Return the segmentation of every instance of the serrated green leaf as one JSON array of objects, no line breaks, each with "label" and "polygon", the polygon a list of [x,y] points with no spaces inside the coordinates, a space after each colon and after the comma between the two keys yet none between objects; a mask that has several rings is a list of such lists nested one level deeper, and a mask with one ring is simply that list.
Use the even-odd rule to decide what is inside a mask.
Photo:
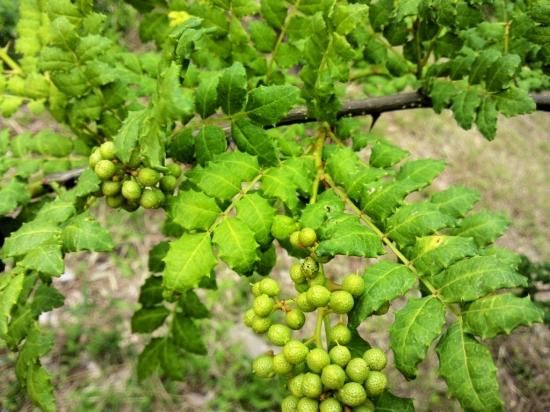
[{"label": "serrated green leaf", "polygon": [[[158,276],[149,276],[146,280],[140,289],[139,299],[138,302],[145,308],[149,308],[154,306],[162,302],[163,298],[162,277]],[[162,244],[168,245],[167,242]]]},{"label": "serrated green leaf", "polygon": [[459,227],[454,230],[452,234],[467,237],[471,237],[474,239],[478,246],[484,246],[495,241],[498,237],[504,233],[509,223],[505,215],[491,213],[491,212],[482,211],[468,216],[464,218]]},{"label": "serrated green leaf", "polygon": [[244,195],[235,205],[235,207],[238,213],[238,218],[246,224],[251,229],[254,234],[255,240],[261,245],[267,245],[272,239],[270,233],[274,215],[275,215],[275,210],[268,200],[256,193]]},{"label": "serrated green leaf", "polygon": [[393,299],[404,294],[412,287],[416,280],[415,275],[404,265],[387,261],[381,261],[365,269],[363,276],[366,287],[365,291],[356,302],[355,306],[349,316],[350,325],[355,328],[372,313],[381,307],[384,303],[392,301]]},{"label": "serrated green leaf", "polygon": [[37,317],[42,313],[47,312],[59,307],[63,306],[64,302],[64,297],[56,288],[41,283],[35,291],[31,305],[31,308],[34,316]]},{"label": "serrated green leaf", "polygon": [[100,187],[101,181],[94,171],[90,169],[85,169],[82,173],[79,178],[76,186],[74,189],[74,193],[76,197],[83,197],[98,191]]},{"label": "serrated green leaf", "polygon": [[64,270],[64,263],[60,243],[45,243],[35,247],[33,250],[26,254],[20,264],[24,268],[37,271],[46,275],[53,276],[58,276],[62,274]]},{"label": "serrated green leaf", "polygon": [[261,86],[252,90],[249,94],[246,110],[249,117],[260,124],[265,125],[272,125],[285,116],[287,113],[297,101],[299,96],[299,91],[298,87],[287,85]]},{"label": "serrated green leaf", "polygon": [[209,233],[198,233],[196,234],[184,234],[180,239],[170,242],[170,248],[164,260],[166,265],[164,273],[164,278],[163,285],[167,289],[183,292],[189,289],[197,287],[202,278],[208,277],[216,262],[213,252]]},{"label": "serrated green leaf", "polygon": [[455,118],[457,122],[462,128],[467,129],[471,128],[474,118],[478,108],[481,103],[481,99],[477,90],[470,88],[457,94],[452,99],[452,105],[451,107]]},{"label": "serrated green leaf", "polygon": [[523,325],[528,326],[534,323],[539,323],[544,321],[544,311],[538,306],[532,302],[528,296],[521,298],[509,293],[496,295],[488,296],[477,300],[471,303],[463,313],[464,327],[465,331],[481,337],[484,339],[493,337],[503,333],[509,334],[516,328]]},{"label": "serrated green leaf", "polygon": [[263,128],[245,119],[240,119],[233,122],[231,126],[232,136],[237,146],[241,151],[249,153],[257,157],[260,163],[261,164],[271,166],[276,164],[278,160],[273,140],[266,133]]},{"label": "serrated green leaf", "polygon": [[227,217],[214,230],[213,242],[217,245],[219,258],[229,265],[229,267],[240,274],[244,274],[250,271],[253,265],[258,259],[257,251],[258,245],[255,240],[254,232],[239,218],[235,218]]},{"label": "serrated green leaf", "polygon": [[418,238],[413,248],[411,253],[413,264],[422,274],[433,275],[448,267],[450,265],[466,257],[474,256],[477,252],[478,248],[472,238],[468,238],[457,236],[435,235]]},{"label": "serrated green leaf", "polygon": [[63,230],[62,234],[63,246],[65,250],[74,252],[83,250],[105,252],[112,250],[114,245],[110,235],[97,221],[93,220],[89,214],[85,213],[71,218]]},{"label": "serrated green leaf", "polygon": [[149,308],[144,308],[140,309],[134,313],[131,319],[131,327],[133,333],[151,333],[163,324],[165,320],[170,313],[170,311],[163,306],[159,306],[155,307]]},{"label": "serrated green leaf", "polygon": [[536,105],[533,99],[529,95],[527,91],[514,86],[512,86],[502,92],[493,95],[494,99],[495,99],[498,111],[508,117],[532,112],[536,109]]},{"label": "serrated green leaf", "polygon": [[235,62],[232,66],[224,70],[222,74],[217,89],[220,103],[224,113],[230,115],[241,111],[245,105],[247,93],[247,78],[244,66],[239,62]]},{"label": "serrated green leaf", "polygon": [[261,11],[262,15],[271,26],[278,29],[282,27],[284,21],[287,14],[287,6],[285,0],[261,0]]},{"label": "serrated green leaf", "polygon": [[58,198],[53,201],[45,204],[39,211],[36,216],[36,219],[57,223],[61,223],[67,221],[76,211],[73,201],[67,201],[60,198]]},{"label": "serrated green leaf", "polygon": [[422,159],[416,160],[409,161],[403,164],[396,176],[397,181],[404,186],[409,193],[420,189],[430,184],[445,169],[445,162],[440,160],[428,159]]},{"label": "serrated green leaf", "polygon": [[170,205],[169,214],[173,221],[187,230],[201,229],[205,230],[209,228],[220,214],[221,210],[214,199],[201,192],[190,190],[180,192],[173,200]]},{"label": "serrated green leaf", "polygon": [[30,365],[28,372],[27,372],[26,387],[29,397],[35,405],[45,412],[55,412],[57,409],[54,394],[54,390],[49,373],[39,364]]},{"label": "serrated green leaf", "polygon": [[34,365],[39,358],[47,354],[53,347],[54,343],[54,339],[52,333],[47,333],[40,329],[37,323],[35,323],[28,333],[24,343],[18,355],[15,367],[17,378],[22,381],[26,379],[28,370]]},{"label": "serrated green leaf", "polygon": [[181,348],[189,352],[204,355],[208,352],[202,340],[202,333],[193,320],[186,316],[178,313],[175,316],[172,323],[172,331],[174,342]]},{"label": "serrated green leaf", "polygon": [[210,312],[207,308],[201,301],[195,292],[190,290],[181,296],[178,302],[178,306],[182,309],[183,314],[195,319],[210,318]]},{"label": "serrated green leaf", "polygon": [[452,186],[446,190],[433,194],[430,201],[437,206],[441,212],[456,218],[463,217],[466,213],[472,209],[475,204],[479,199],[479,194],[475,190],[459,186]]},{"label": "serrated green leaf", "polygon": [[27,189],[27,185],[13,178],[8,184],[0,189],[0,215],[4,215],[16,209],[20,205],[24,204],[30,200],[30,195]]},{"label": "serrated green leaf", "polygon": [[169,243],[166,241],[164,241],[159,243],[150,249],[148,259],[148,267],[151,272],[155,273],[159,273],[163,271],[165,266],[163,260],[167,253],[169,249]]},{"label": "serrated green leaf", "polygon": [[403,159],[408,156],[409,152],[384,141],[378,140],[373,146],[371,150],[371,154],[369,158],[369,162],[373,167],[384,168],[390,167],[396,164]]},{"label": "serrated green leaf", "polygon": [[220,127],[214,126],[205,126],[200,129],[195,139],[195,150],[197,159],[200,165],[204,165],[209,161],[213,160],[218,154],[223,153],[227,150],[227,138],[225,132]]},{"label": "serrated green leaf", "polygon": [[430,91],[430,96],[432,100],[433,108],[436,113],[441,113],[443,109],[448,107],[453,99],[461,91],[455,85],[452,81],[436,79]]},{"label": "serrated green leaf", "polygon": [[250,23],[248,27],[249,33],[250,31],[250,36],[257,50],[261,52],[268,53],[272,51],[276,41],[277,35],[275,31],[266,23],[260,20],[255,20]]},{"label": "serrated green leaf", "polygon": [[209,72],[201,76],[199,84],[196,90],[195,104],[198,112],[203,119],[215,113],[218,106],[218,94],[217,89],[219,82],[219,74]]},{"label": "serrated green leaf", "polygon": [[439,370],[440,374],[445,380],[452,396],[458,399],[465,410],[484,412],[489,411],[503,411],[503,404],[500,395],[495,366],[489,350],[469,335],[464,334],[460,321],[456,321],[448,330],[437,346],[440,366]]},{"label": "serrated green leaf", "polygon": [[522,262],[522,257],[516,253],[504,248],[492,246],[481,250],[479,254],[486,256],[496,256],[497,260],[515,270],[517,270],[519,266]]},{"label": "serrated green leaf", "polygon": [[61,229],[55,224],[44,221],[39,221],[35,220],[23,224],[18,230],[14,232],[6,239],[2,249],[2,256],[6,257],[21,256],[26,254],[34,249],[38,246],[44,243],[58,243],[60,240]]},{"label": "serrated green leaf", "polygon": [[382,395],[380,395],[376,401],[376,412],[414,412],[414,407],[413,400],[408,398],[404,398],[398,397],[394,395],[389,391],[385,391]]},{"label": "serrated green leaf", "polygon": [[130,158],[139,138],[141,129],[146,118],[147,114],[147,110],[140,110],[136,111],[130,111],[125,119],[116,135],[112,138],[115,146],[117,157],[125,163],[129,162]]},{"label": "serrated green leaf", "polygon": [[343,202],[337,194],[333,190],[329,189],[320,194],[316,202],[312,204],[309,204],[304,208],[300,217],[300,222],[303,227],[309,227],[315,230],[317,230],[323,225],[329,214],[337,215],[343,212],[345,207]]},{"label": "serrated green leaf", "polygon": [[510,53],[501,57],[492,65],[490,70],[489,70],[485,79],[485,84],[487,89],[494,92],[502,90],[505,85],[510,82],[515,73],[518,69],[521,62],[520,56]]},{"label": "serrated green leaf", "polygon": [[502,288],[508,288],[520,286],[525,286],[527,283],[526,278],[518,274],[508,266],[498,261],[496,257],[492,256],[477,256],[462,260],[454,264],[442,272],[432,277],[433,284],[438,290],[438,292],[444,302],[463,302],[472,301],[481,297],[492,291]]},{"label": "serrated green leaf", "polygon": [[377,220],[381,221],[391,215],[399,205],[403,203],[404,199],[408,193],[407,187],[399,181],[392,182],[376,182],[366,185],[361,196],[361,208],[368,216]]},{"label": "serrated green leaf", "polygon": [[2,277],[9,277],[8,283],[3,288],[0,292],[0,338],[4,338],[8,330],[8,323],[11,311],[14,306],[17,302],[20,294],[23,288],[24,273],[20,273],[15,275],[5,274]]},{"label": "serrated green leaf", "polygon": [[166,339],[162,345],[161,358],[161,365],[163,370],[170,379],[181,380],[185,377],[187,358],[171,339]]},{"label": "serrated green leaf", "polygon": [[417,371],[417,365],[425,358],[427,351],[434,340],[442,333],[442,329],[445,323],[445,306],[435,296],[429,296],[419,299],[410,299],[405,306],[395,314],[395,320],[390,329],[390,345],[394,354],[396,367],[405,375],[410,378],[415,378]]},{"label": "serrated green leaf", "polygon": [[497,110],[496,103],[492,98],[488,97],[484,97],[482,100],[477,113],[475,121],[478,128],[485,138],[489,140],[493,139],[496,133],[497,119],[498,114]]},{"label": "serrated green leaf", "polygon": [[157,372],[160,367],[161,363],[162,352],[164,345],[165,338],[153,338],[145,347],[138,357],[137,366],[137,375],[140,382]]}]

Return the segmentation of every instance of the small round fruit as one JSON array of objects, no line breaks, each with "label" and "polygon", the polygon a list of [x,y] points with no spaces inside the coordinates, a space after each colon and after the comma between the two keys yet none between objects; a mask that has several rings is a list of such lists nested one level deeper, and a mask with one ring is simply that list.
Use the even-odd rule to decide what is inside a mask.
[{"label": "small round fruit", "polygon": [[363,383],[367,378],[369,374],[369,370],[366,362],[361,358],[352,358],[346,368],[346,373],[351,381],[359,383]]},{"label": "small round fruit", "polygon": [[321,379],[319,375],[314,373],[305,373],[302,383],[302,391],[304,396],[311,398],[317,398],[321,395],[322,391],[322,384]]},{"label": "small round fruit", "polygon": [[362,295],[365,289],[365,281],[360,275],[356,274],[348,274],[343,278],[342,289],[350,293],[353,297],[358,297]]},{"label": "small round fruit", "polygon": [[140,198],[140,204],[143,208],[148,209],[153,209],[158,208],[159,204],[159,199],[154,191],[149,189],[145,189],[147,190],[144,190]]},{"label": "small round fruit", "polygon": [[267,332],[272,323],[271,318],[267,317],[263,317],[255,316],[256,317],[252,320],[252,324],[251,327],[254,332],[260,334]]},{"label": "small round fruit", "polygon": [[387,363],[387,359],[385,353],[381,349],[377,348],[372,348],[364,352],[363,357],[367,364],[370,370],[374,371],[378,371],[383,370]]},{"label": "small round fruit", "polygon": [[316,309],[315,308],[309,301],[307,297],[307,292],[303,292],[296,296],[295,301],[299,309],[303,311],[304,312],[311,312]]},{"label": "small round fruit", "polygon": [[285,397],[282,402],[281,405],[281,412],[297,412],[297,409],[299,398],[296,397],[292,395],[288,395],[290,396]]},{"label": "small round fruit", "polygon": [[279,240],[283,240],[289,238],[290,235],[298,229],[298,224],[291,217],[284,215],[276,215],[273,219],[271,230],[273,237]]},{"label": "small round fruit", "polygon": [[299,309],[293,309],[286,313],[285,318],[286,322],[288,326],[289,327],[294,330],[297,330],[302,328],[305,322],[305,316],[303,312]]},{"label": "small round fruit", "polygon": [[309,247],[313,245],[314,245],[317,240],[317,236],[315,230],[311,228],[305,227],[307,228],[303,228],[300,232],[299,239],[301,244],[305,247]]},{"label": "small round fruit", "polygon": [[117,169],[115,165],[112,161],[108,160],[101,160],[95,165],[94,170],[95,174],[102,180],[110,180],[115,174]]},{"label": "small round fruit", "polygon": [[292,333],[290,329],[286,325],[278,324],[273,324],[269,329],[267,335],[269,341],[273,344],[277,346],[283,346],[290,341],[292,337]]},{"label": "small round fruit", "polygon": [[288,361],[294,365],[301,363],[305,360],[309,351],[306,345],[299,341],[295,340],[291,340],[284,346],[283,351],[285,357]]},{"label": "small round fruit", "polygon": [[261,355],[253,361],[252,370],[254,374],[261,378],[267,378],[273,376],[273,357],[269,355]]},{"label": "small round fruit", "polygon": [[132,212],[138,209],[140,205],[139,204],[139,203],[135,201],[131,201],[125,200],[123,204],[122,203],[122,208],[129,212]]},{"label": "small round fruit", "polygon": [[99,161],[103,160],[103,159],[99,150],[100,149],[95,149],[90,155],[88,161],[89,165],[93,170]]},{"label": "small round fruit", "polygon": [[154,186],[159,182],[160,178],[160,173],[150,168],[145,167],[140,169],[137,176],[137,179],[140,184],[144,186],[150,186],[148,187]]},{"label": "small round fruit", "polygon": [[176,178],[178,178],[181,174],[182,173],[181,169],[177,164],[173,163],[171,163],[166,166],[168,170],[168,174]]},{"label": "small round fruit", "polygon": [[100,153],[102,158],[107,160],[111,160],[115,158],[115,154],[116,152],[114,143],[111,141],[107,141],[100,145],[99,150]]},{"label": "small round fruit", "polygon": [[353,412],[375,412],[375,406],[368,398],[362,405],[353,408]]},{"label": "small round fruit", "polygon": [[384,373],[377,371],[371,371],[365,383],[365,387],[369,396],[377,396],[383,393],[386,388],[388,383],[387,378]]},{"label": "small round fruit", "polygon": [[297,231],[292,232],[289,237],[289,241],[292,247],[297,248],[302,248],[302,246],[300,240],[300,231],[296,230]]},{"label": "small round fruit", "polygon": [[322,371],[321,378],[323,384],[326,388],[336,390],[342,388],[346,380],[346,374],[340,365],[330,364],[325,367]]},{"label": "small round fruit", "polygon": [[113,208],[117,208],[121,207],[124,203],[124,198],[120,195],[115,195],[113,196],[107,196],[106,198],[106,202],[109,207]]},{"label": "small round fruit", "polygon": [[243,321],[246,326],[251,327],[256,316],[254,311],[252,310],[254,309],[248,309],[245,313],[243,317]]},{"label": "small round fruit", "polygon": [[345,345],[350,342],[351,338],[351,332],[344,323],[339,323],[332,328],[330,332],[330,341],[341,345]]},{"label": "small round fruit", "polygon": [[320,412],[342,412],[343,408],[341,404],[337,399],[333,398],[327,398],[321,402],[319,406],[320,410]]},{"label": "small round fruit", "polygon": [[297,412],[317,412],[319,409],[319,404],[317,400],[312,399],[305,397],[301,398],[298,402],[297,408]]},{"label": "small round fruit", "polygon": [[161,190],[167,193],[172,193],[175,189],[177,185],[177,178],[173,176],[169,175],[165,175],[167,176],[163,176],[160,180],[160,185]]},{"label": "small round fruit", "polygon": [[105,196],[114,196],[120,193],[121,187],[121,183],[119,182],[109,181],[106,181],[102,182],[102,191]]},{"label": "small round fruit", "polygon": [[257,316],[264,317],[268,316],[272,311],[274,306],[274,302],[272,298],[264,294],[262,294],[254,299],[252,307]]},{"label": "small round fruit", "polygon": [[122,186],[122,190],[121,190],[123,197],[130,201],[137,201],[140,199],[142,192],[141,188],[138,183],[132,180],[128,180],[123,182]]},{"label": "small round fruit", "polygon": [[331,297],[331,293],[326,287],[319,285],[315,285],[310,287],[308,291],[306,292],[308,301],[315,307],[317,308],[326,306],[329,302]]},{"label": "small round fruit", "polygon": [[289,379],[288,384],[288,388],[291,394],[296,397],[300,398],[303,396],[302,387],[302,383],[304,375],[305,374],[299,374]]},{"label": "small round fruit", "polygon": [[273,370],[276,374],[280,375],[284,375],[289,373],[293,370],[293,365],[287,361],[282,352],[280,353],[279,353],[273,357]]},{"label": "small round fruit", "polygon": [[312,372],[320,373],[325,367],[330,364],[330,358],[327,352],[320,348],[314,348],[307,354],[306,361],[307,365]]},{"label": "small round fruit", "polygon": [[261,293],[265,294],[272,297],[278,296],[281,290],[279,285],[278,282],[271,278],[264,278],[259,282],[260,284],[260,289]]},{"label": "small round fruit", "polygon": [[354,305],[354,298],[349,292],[342,290],[332,292],[330,299],[329,306],[335,313],[342,314],[348,313],[352,309]]},{"label": "small round fruit", "polygon": [[309,290],[309,285],[305,282],[303,283],[295,283],[294,286],[295,290],[300,293],[307,292],[308,288]]},{"label": "small round fruit", "polygon": [[301,268],[301,263],[295,262],[290,268],[289,273],[291,280],[295,283],[300,284],[304,282],[306,280]]},{"label": "small round fruit", "polygon": [[332,363],[340,366],[344,367],[348,364],[352,357],[350,350],[345,346],[336,345],[329,351],[329,355]]},{"label": "small round fruit", "polygon": [[327,279],[325,275],[320,270],[313,278],[309,279],[308,284],[309,282],[309,286],[317,285],[326,286],[327,284]]},{"label": "small round fruit", "polygon": [[256,296],[256,297],[262,294],[260,287],[260,282],[259,282],[252,284],[251,290],[254,296]]},{"label": "small round fruit", "polygon": [[389,310],[390,306],[390,304],[389,302],[385,302],[382,306],[375,311],[375,315],[379,315],[378,316],[386,314]]},{"label": "small round fruit", "polygon": [[317,262],[311,257],[306,257],[302,263],[301,268],[303,273],[306,278],[310,279],[314,278],[317,274],[319,270],[319,266]]},{"label": "small round fruit", "polygon": [[345,404],[352,407],[358,406],[362,404],[366,401],[367,397],[365,390],[361,384],[354,382],[348,382],[339,390],[338,395],[341,401]]}]

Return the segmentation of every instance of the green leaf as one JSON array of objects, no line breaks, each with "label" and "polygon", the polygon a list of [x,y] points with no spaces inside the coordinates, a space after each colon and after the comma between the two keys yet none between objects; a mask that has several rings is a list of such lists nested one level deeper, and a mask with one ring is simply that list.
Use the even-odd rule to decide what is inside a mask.
[{"label": "green leaf", "polygon": [[219,258],[225,262],[232,269],[241,275],[249,272],[254,264],[258,259],[257,251],[258,245],[255,240],[254,233],[240,218],[227,217],[214,230],[213,242],[217,245]]},{"label": "green leaf", "polygon": [[137,371],[138,379],[140,382],[157,372],[160,367],[161,358],[165,340],[165,338],[153,338],[146,346],[140,354],[137,363]]},{"label": "green leaf", "polygon": [[459,93],[453,97],[451,107],[455,118],[457,122],[462,128],[467,129],[471,128],[474,118],[478,108],[481,103],[481,99],[477,90],[470,88]]},{"label": "green leaf", "polygon": [[162,345],[161,356],[161,365],[163,370],[170,379],[183,380],[186,372],[187,360],[185,356],[182,352],[171,339],[166,339]]},{"label": "green leaf", "polygon": [[404,199],[408,193],[407,187],[399,181],[393,182],[382,182],[378,181],[366,186],[361,196],[361,209],[370,217],[380,221],[391,215],[399,205],[403,203]]},{"label": "green leaf", "polygon": [[471,303],[463,313],[464,327],[465,331],[481,337],[484,339],[493,337],[503,333],[508,334],[513,330],[519,326],[529,326],[535,323],[543,322],[544,318],[544,312],[541,308],[531,301],[529,297],[520,298],[510,293],[488,296],[477,300]]},{"label": "green leaf", "polygon": [[45,355],[53,348],[54,342],[54,336],[50,333],[46,333],[38,327],[38,323],[35,323],[28,333],[24,343],[18,355],[15,367],[17,379],[23,382],[26,378],[29,370],[36,362],[41,357]]},{"label": "green leaf", "polygon": [[163,260],[167,253],[169,249],[169,245],[168,241],[162,241],[150,249],[148,259],[148,265],[149,271],[155,273],[159,273],[163,271],[165,266]]},{"label": "green leaf", "polygon": [[479,194],[475,190],[459,186],[452,186],[446,190],[433,194],[430,201],[436,205],[441,212],[450,216],[457,218],[462,217],[473,208],[474,204],[479,200]]},{"label": "green leaf", "polygon": [[112,138],[115,146],[117,157],[125,163],[129,162],[140,135],[140,132],[147,115],[147,110],[139,110],[137,111],[130,111],[125,119],[116,135]]},{"label": "green leaf", "polygon": [[487,90],[495,92],[502,90],[506,84],[510,82],[520,65],[521,59],[518,55],[512,54],[506,54],[500,58],[492,65],[490,70],[489,70],[485,79],[485,83]]},{"label": "green leaf", "polygon": [[232,136],[237,146],[241,151],[249,153],[257,157],[260,163],[261,164],[271,166],[276,164],[278,159],[273,140],[267,134],[263,128],[245,119],[240,119],[233,122],[231,126]]},{"label": "green leaf", "polygon": [[475,121],[478,128],[485,138],[489,140],[493,139],[496,133],[497,119],[498,114],[495,100],[490,97],[484,97],[482,100],[477,113]]},{"label": "green leaf", "polygon": [[79,178],[76,186],[73,190],[76,197],[83,197],[91,194],[99,190],[101,181],[94,171],[90,169],[85,169]]},{"label": "green leaf", "polygon": [[264,22],[260,20],[255,20],[250,23],[248,27],[249,33],[250,31],[250,36],[257,50],[261,52],[268,53],[272,51],[276,41],[277,37],[276,33],[269,25]]},{"label": "green leaf", "polygon": [[444,271],[432,277],[433,284],[438,290],[438,292],[444,302],[459,302],[472,301],[500,288],[508,288],[520,286],[525,286],[527,283],[526,278],[518,274],[508,266],[498,261],[496,257],[492,256],[477,256],[462,260],[454,264]]},{"label": "green leaf", "polygon": [[529,95],[527,91],[514,86],[512,86],[500,93],[495,94],[494,98],[496,102],[498,111],[508,117],[529,113],[536,109],[536,105],[533,99]]},{"label": "green leaf", "polygon": [[287,14],[287,6],[285,0],[261,0],[261,11],[262,15],[269,24],[273,27],[279,29],[281,28],[284,22],[285,18]]},{"label": "green leaf", "polygon": [[454,230],[452,234],[467,237],[471,237],[474,239],[478,246],[484,246],[491,243],[496,240],[499,236],[503,234],[508,226],[508,220],[505,215],[491,213],[491,212],[482,211],[468,216],[464,218],[459,227]]},{"label": "green leaf", "polygon": [[53,201],[46,203],[39,211],[36,216],[37,221],[39,218],[40,220],[58,223],[62,223],[68,220],[76,211],[75,206],[73,201],[68,201],[58,198]]},{"label": "green leaf", "polygon": [[159,307],[148,308],[144,308],[140,309],[133,314],[131,321],[131,327],[133,333],[151,333],[162,325],[167,317],[171,312],[163,306],[157,306]]},{"label": "green leaf", "polygon": [[230,115],[241,111],[243,108],[246,101],[247,91],[247,78],[244,66],[239,62],[235,62],[232,66],[224,70],[220,79],[217,90],[221,106],[224,113]]},{"label": "green leaf", "polygon": [[420,189],[431,184],[436,177],[444,170],[445,162],[440,160],[428,159],[422,159],[405,162],[400,169],[396,177],[400,184],[404,185],[406,189],[409,193]]},{"label": "green leaf", "polygon": [[427,351],[434,340],[442,333],[442,329],[445,323],[445,306],[435,296],[429,296],[419,299],[410,299],[405,306],[395,314],[395,320],[390,329],[390,345],[394,354],[395,362],[396,367],[408,378],[414,378],[417,373],[417,365],[425,358]]},{"label": "green leaf", "polygon": [[309,227],[317,231],[323,225],[329,214],[337,215],[343,212],[345,207],[343,202],[337,194],[333,190],[329,189],[320,194],[316,202],[312,204],[309,204],[304,208],[300,217],[300,222],[303,227]]},{"label": "green leaf", "polygon": [[187,230],[201,229],[206,230],[215,222],[216,218],[220,215],[221,211],[214,199],[201,192],[191,190],[180,192],[173,200],[170,205],[169,214],[173,221]]},{"label": "green leaf", "polygon": [[56,289],[54,287],[43,284],[40,284],[36,290],[32,301],[31,308],[34,316],[37,317],[42,313],[47,312],[59,307],[62,307],[64,303],[64,296]]},{"label": "green leaf", "polygon": [[265,245],[271,242],[272,238],[270,233],[274,215],[275,215],[275,210],[268,201],[257,193],[252,193],[244,196],[234,205],[238,213],[238,218],[246,224],[251,229],[254,234],[255,240],[261,245]]},{"label": "green leaf", "polygon": [[57,243],[60,239],[61,229],[55,224],[44,221],[39,221],[35,220],[23,224],[17,231],[11,233],[11,235],[6,239],[2,249],[2,256],[6,257],[21,256],[26,254],[40,245],[44,243]]},{"label": "green leaf", "polygon": [[466,238],[458,236],[434,235],[418,238],[411,252],[412,260],[415,267],[423,274],[430,275],[434,275],[452,264],[466,257],[474,256],[477,252],[478,248],[472,238]]},{"label": "green leaf", "polygon": [[379,140],[372,146],[371,153],[369,158],[369,162],[371,166],[381,168],[385,168],[390,167],[396,164],[403,159],[408,156],[409,152],[384,141]]},{"label": "green leaf", "polygon": [[414,285],[416,278],[414,274],[404,265],[387,261],[381,261],[366,269],[363,275],[365,281],[366,287],[365,291],[357,301],[349,317],[350,325],[355,328],[372,313],[379,309],[383,304],[403,295]]},{"label": "green leaf", "polygon": [[192,319],[182,314],[176,314],[172,323],[172,329],[171,329],[175,343],[180,347],[189,352],[203,355],[207,354],[207,350],[202,340],[202,333]]},{"label": "green leaf", "polygon": [[37,271],[50,276],[58,276],[62,274],[64,270],[64,263],[60,244],[56,243],[46,243],[39,245],[27,254],[24,257],[20,264],[24,268]]},{"label": "green leaf", "polygon": [[182,295],[178,302],[178,306],[182,309],[183,314],[195,319],[201,319],[210,317],[210,312],[205,305],[201,302],[199,298],[195,292],[189,289],[186,293]]},{"label": "green leaf", "polygon": [[299,90],[297,87],[288,85],[276,85],[274,86],[261,86],[253,90],[249,93],[248,102],[246,109],[248,116],[255,121],[263,125],[274,125],[278,121],[283,118],[297,101],[299,96]]},{"label": "green leaf", "polygon": [[436,79],[430,91],[430,96],[432,100],[433,108],[436,113],[441,113],[443,109],[448,107],[455,96],[461,92],[452,81]]},{"label": "green leaf", "polygon": [[29,397],[35,405],[45,412],[53,412],[57,411],[55,399],[53,391],[54,391],[50,376],[46,370],[39,364],[35,364],[29,367],[27,374],[26,387]]},{"label": "green leaf", "polygon": [[20,294],[23,288],[23,283],[25,275],[22,273],[11,275],[6,273],[2,275],[4,279],[8,277],[7,284],[3,283],[3,287],[0,291],[0,338],[4,338],[8,330],[8,322],[12,309],[17,302]]},{"label": "green leaf", "polygon": [[385,391],[382,395],[380,395],[376,401],[376,412],[414,412],[414,407],[413,400],[408,398],[404,398],[398,397],[394,395],[389,391]]},{"label": "green leaf", "polygon": [[[145,308],[149,308],[154,306],[162,302],[163,298],[162,277],[158,276],[149,276],[145,281],[140,290],[139,298],[138,302]],[[162,243],[167,245],[167,243]]]},{"label": "green leaf", "polygon": [[197,159],[200,165],[204,165],[215,158],[217,154],[224,153],[227,149],[227,138],[224,130],[216,126],[205,126],[200,129],[195,139],[195,150]]},{"label": "green leaf", "polygon": [[203,119],[215,113],[218,106],[218,93],[217,89],[219,82],[219,74],[208,72],[201,75],[199,84],[196,90],[195,104],[198,112]]},{"label": "green leaf", "polygon": [[30,195],[27,189],[27,185],[13,178],[7,185],[0,189],[0,215],[4,215],[16,209],[20,205],[27,203],[30,199]]},{"label": "green leaf", "polygon": [[489,411],[503,411],[503,404],[500,395],[495,366],[489,350],[469,335],[464,334],[461,324],[458,320],[448,330],[437,346],[440,366],[439,370],[440,374],[446,382],[450,393],[459,400],[465,410],[484,412]]},{"label": "green leaf", "polygon": [[198,233],[196,234],[184,234],[180,239],[170,242],[170,248],[164,260],[166,265],[164,273],[164,287],[168,289],[183,292],[189,289],[197,287],[202,278],[209,277],[212,269],[216,265],[216,261],[213,252],[209,233]]},{"label": "green leaf", "polygon": [[193,130],[190,128],[185,128],[174,134],[170,143],[168,147],[168,155],[173,158],[173,159],[182,163],[189,163],[193,162],[194,158],[195,150],[195,141],[193,135]]},{"label": "green leaf", "polygon": [[84,213],[71,218],[63,230],[62,236],[64,250],[73,252],[85,250],[91,251],[104,252],[111,251],[114,245],[110,235],[104,228],[87,213]]}]

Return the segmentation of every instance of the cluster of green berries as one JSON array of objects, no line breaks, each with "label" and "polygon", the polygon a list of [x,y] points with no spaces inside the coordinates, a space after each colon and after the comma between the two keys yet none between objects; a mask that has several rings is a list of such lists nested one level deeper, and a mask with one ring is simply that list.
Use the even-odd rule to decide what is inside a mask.
[{"label": "cluster of green berries", "polygon": [[292,217],[284,215],[276,215],[273,221],[271,232],[274,237],[279,240],[288,240],[293,247],[298,249],[314,247],[317,242],[317,236],[315,230],[307,227],[300,229],[300,225]]},{"label": "cluster of green berries", "polygon": [[102,180],[101,189],[96,196],[105,196],[107,204],[113,208],[121,207],[129,211],[133,211],[140,207],[148,209],[154,209],[162,206],[165,201],[166,195],[172,194],[176,188],[181,171],[180,167],[175,164],[169,164],[166,168],[166,172],[162,173],[151,168],[143,166],[139,155],[136,151],[127,163],[123,164],[117,157],[113,142],[107,141],[93,151],[89,158],[89,165],[98,177]]}]

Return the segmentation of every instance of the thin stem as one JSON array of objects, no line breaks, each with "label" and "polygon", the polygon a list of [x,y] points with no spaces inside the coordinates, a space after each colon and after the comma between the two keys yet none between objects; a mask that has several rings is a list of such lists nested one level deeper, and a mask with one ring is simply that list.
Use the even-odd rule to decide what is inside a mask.
[{"label": "thin stem", "polygon": [[323,348],[321,337],[323,322],[323,321],[325,314],[325,310],[322,308],[318,308],[317,313],[316,324],[314,334],[315,343],[318,348]]},{"label": "thin stem", "polygon": [[5,62],[10,69],[15,73],[22,73],[22,70],[20,66],[11,58],[7,52],[8,48],[8,46],[7,46],[3,48],[0,48],[0,59]]},{"label": "thin stem", "polygon": [[318,193],[319,185],[321,178],[324,173],[324,167],[322,159],[322,153],[327,132],[326,126],[323,126],[319,129],[318,134],[313,146],[312,150],[315,162],[316,172],[312,186],[310,201],[309,203],[312,204],[316,203]]}]

